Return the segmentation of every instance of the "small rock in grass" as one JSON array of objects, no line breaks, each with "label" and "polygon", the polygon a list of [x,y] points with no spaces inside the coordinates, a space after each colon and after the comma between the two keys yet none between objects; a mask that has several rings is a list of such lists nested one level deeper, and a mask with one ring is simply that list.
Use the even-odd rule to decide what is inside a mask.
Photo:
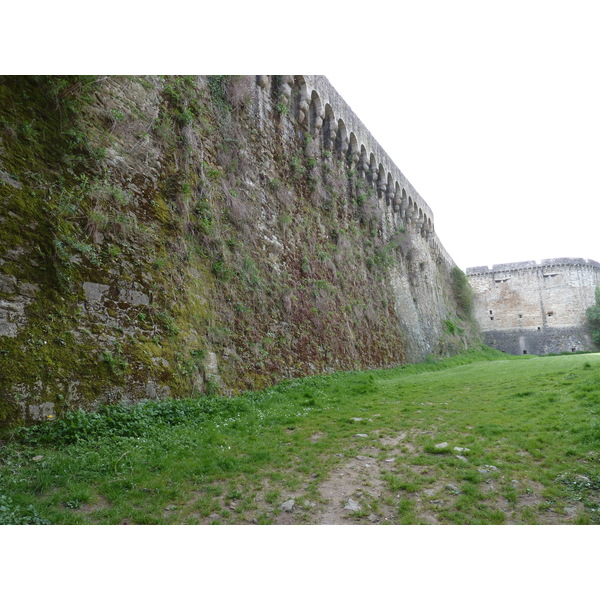
[{"label": "small rock in grass", "polygon": [[389,463],[393,462],[396,460],[393,458],[388,458],[387,460],[386,458],[384,462]]},{"label": "small rock in grass", "polygon": [[379,520],[377,516],[375,514],[371,513],[367,518],[368,521],[372,523],[373,523]]},{"label": "small rock in grass", "polygon": [[44,457],[41,455],[37,455],[32,458],[32,461],[37,462],[42,461]]},{"label": "small rock in grass", "polygon": [[177,509],[177,506],[173,504],[169,505],[164,509],[167,511],[172,511]]},{"label": "small rock in grass", "polygon": [[363,418],[353,417],[352,420],[356,422],[364,421],[363,420]]},{"label": "small rock in grass", "polygon": [[434,446],[437,449],[442,449],[447,447],[448,446],[448,442],[441,442],[443,443],[439,443]]},{"label": "small rock in grass", "polygon": [[354,499],[350,498],[344,507],[345,510],[348,510],[354,512],[360,511],[360,506]]},{"label": "small rock in grass", "polygon": [[460,489],[456,486],[452,484],[447,484],[446,487],[447,490],[454,494],[460,494]]},{"label": "small rock in grass", "polygon": [[[577,475],[576,474],[575,479],[581,481],[585,483],[589,483],[590,481],[591,480],[587,477],[583,475]],[[32,460],[34,460],[38,457],[36,457]]]},{"label": "small rock in grass", "polygon": [[286,512],[290,512],[293,510],[295,503],[294,499],[290,499],[280,505],[279,509]]},{"label": "small rock in grass", "polygon": [[477,469],[479,473],[486,474],[493,471],[497,471],[500,470],[496,467],[492,465],[483,465],[483,467],[478,469]]},{"label": "small rock in grass", "polygon": [[461,454],[469,452],[470,450],[469,448],[459,447],[454,447],[454,451],[459,453]]},{"label": "small rock in grass", "polygon": [[456,458],[464,462],[468,462],[467,458],[461,455],[456,455]]},{"label": "small rock in grass", "polygon": [[355,434],[354,437],[363,438],[367,438],[369,437],[368,434],[360,433],[359,434]]}]

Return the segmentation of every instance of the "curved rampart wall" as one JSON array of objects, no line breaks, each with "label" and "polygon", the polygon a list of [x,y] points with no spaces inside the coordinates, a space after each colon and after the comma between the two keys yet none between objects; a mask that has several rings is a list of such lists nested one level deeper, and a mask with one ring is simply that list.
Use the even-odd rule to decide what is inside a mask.
[{"label": "curved rampart wall", "polygon": [[594,303],[596,287],[600,285],[600,263],[582,258],[553,258],[540,261],[529,261],[468,268],[467,275],[474,292],[474,315],[488,345],[512,354],[541,354],[589,350],[593,349],[586,325],[586,309]]},{"label": "curved rampart wall", "polygon": [[496,273],[501,273],[509,271],[517,271],[525,269],[534,269],[542,267],[547,267],[572,265],[589,266],[600,268],[600,263],[590,259],[576,258],[572,258],[562,257],[564,258],[542,259],[540,263],[534,261],[527,261],[507,263],[496,264],[491,267],[485,266],[480,266],[467,268],[467,275],[478,275]]}]

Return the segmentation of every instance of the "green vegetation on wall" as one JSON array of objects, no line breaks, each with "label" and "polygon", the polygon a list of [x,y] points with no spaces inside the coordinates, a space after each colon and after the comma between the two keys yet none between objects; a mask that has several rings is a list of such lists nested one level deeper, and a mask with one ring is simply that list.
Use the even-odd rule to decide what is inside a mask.
[{"label": "green vegetation on wall", "polygon": [[598,347],[600,347],[600,287],[595,290],[595,304],[589,307],[586,312],[587,321],[593,343]]},{"label": "green vegetation on wall", "polygon": [[[279,380],[331,370],[391,366],[416,356],[391,278],[392,268],[407,278],[412,311],[424,310],[417,299],[448,276],[438,274],[425,246],[419,247],[410,231],[384,236],[376,191],[331,148],[324,149],[323,140],[292,124],[293,115],[281,112],[259,130],[253,105],[256,86],[253,77],[0,77],[0,295],[10,306],[10,335],[0,337],[0,422],[7,424],[55,418],[72,409],[163,397],[260,388]],[[452,319],[457,311],[452,301],[442,312]],[[436,327],[444,332],[443,316]]]},{"label": "green vegetation on wall", "polygon": [[459,309],[464,317],[471,317],[473,296],[473,292],[466,275],[460,268],[455,266],[451,269],[452,290]]}]

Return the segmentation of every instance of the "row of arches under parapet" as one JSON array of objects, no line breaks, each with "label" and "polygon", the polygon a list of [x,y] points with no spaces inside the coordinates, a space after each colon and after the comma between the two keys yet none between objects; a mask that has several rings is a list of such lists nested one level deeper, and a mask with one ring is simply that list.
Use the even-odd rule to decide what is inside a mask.
[{"label": "row of arches under parapet", "polygon": [[[406,189],[376,157],[377,149],[368,147],[368,141],[361,143],[361,130],[353,131],[351,124],[347,125],[342,115],[336,115],[332,104],[306,76],[278,76],[275,82],[271,81],[271,88],[276,104],[281,107],[312,137],[319,138],[324,149],[331,152],[347,163],[350,169],[355,171],[375,188],[379,198],[385,198],[386,205],[394,211],[407,226],[414,226],[421,236],[433,242],[435,238],[432,216],[425,211]],[[268,76],[257,76],[257,84],[264,89],[270,84]]]}]

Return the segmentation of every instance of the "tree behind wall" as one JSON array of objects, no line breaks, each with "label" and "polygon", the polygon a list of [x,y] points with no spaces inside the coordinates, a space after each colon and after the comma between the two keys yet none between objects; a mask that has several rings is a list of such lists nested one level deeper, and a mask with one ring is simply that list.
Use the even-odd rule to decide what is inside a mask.
[{"label": "tree behind wall", "polygon": [[600,287],[596,288],[595,296],[596,300],[595,304],[589,307],[586,312],[586,315],[591,337],[594,344],[600,347]]}]

